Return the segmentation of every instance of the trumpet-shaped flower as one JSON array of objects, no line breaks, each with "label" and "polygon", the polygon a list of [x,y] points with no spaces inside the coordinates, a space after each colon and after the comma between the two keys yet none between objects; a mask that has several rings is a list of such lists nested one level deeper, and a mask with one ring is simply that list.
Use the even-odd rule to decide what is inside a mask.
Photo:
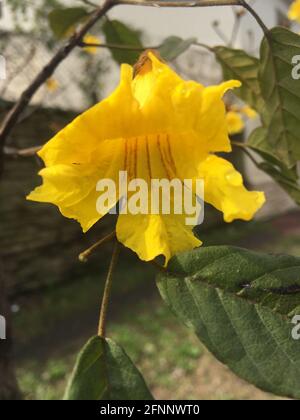
[{"label": "trumpet-shaped flower", "polygon": [[[222,98],[228,89],[241,86],[239,81],[228,81],[218,86],[206,87],[192,81],[184,81],[168,66],[162,62],[152,52],[148,52],[135,71],[128,65],[122,65],[120,84],[111,96],[81,115],[46,144],[39,153],[46,166],[40,173],[44,183],[29,195],[30,200],[54,203],[66,217],[75,219],[80,222],[85,233],[104,215],[95,208],[99,194],[96,190],[96,185],[99,180],[108,178],[118,183],[119,171],[127,171],[129,179],[142,179],[149,185],[153,179],[203,179],[205,186],[205,200],[224,213],[225,221],[230,222],[236,219],[250,220],[265,201],[264,193],[247,191],[243,185],[242,177],[229,162],[217,156],[215,152],[231,152],[231,147],[228,132],[225,106]],[[185,224],[185,214],[119,214],[116,230],[119,241],[136,252],[142,260],[149,261],[160,255],[164,255],[167,261],[175,254],[200,246],[201,242],[193,235],[193,227]],[[111,201],[111,208],[117,203]]]},{"label": "trumpet-shaped flower", "polygon": [[291,5],[289,9],[288,16],[290,20],[295,20],[299,22],[300,24],[300,0],[295,0]]}]

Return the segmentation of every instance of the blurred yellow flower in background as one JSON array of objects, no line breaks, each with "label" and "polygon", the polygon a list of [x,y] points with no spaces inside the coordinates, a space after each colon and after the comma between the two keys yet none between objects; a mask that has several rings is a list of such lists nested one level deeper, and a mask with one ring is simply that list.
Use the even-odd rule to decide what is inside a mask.
[{"label": "blurred yellow flower in background", "polygon": [[59,87],[59,84],[57,80],[53,78],[49,78],[46,82],[45,84],[48,91],[52,93],[53,92],[57,91]]},{"label": "blurred yellow flower in background", "polygon": [[[92,44],[101,45],[101,41],[100,38],[90,34],[88,34],[83,38],[83,42],[87,44]],[[98,54],[97,53],[99,49],[97,46],[90,46],[82,48],[84,51],[92,55]]]},{"label": "blurred yellow flower in background", "polygon": [[244,106],[246,107],[241,108],[241,113],[243,114],[250,119],[254,119],[257,118],[258,114],[254,109],[248,106]]},{"label": "blurred yellow flower in background", "polygon": [[[95,190],[99,180],[108,178],[118,184],[119,171],[127,171],[129,180],[142,178],[149,186],[153,179],[205,180],[205,200],[223,213],[225,222],[241,219],[249,221],[265,202],[264,194],[260,192],[250,192],[244,187],[242,177],[228,161],[215,155],[216,152],[228,152],[232,151],[228,131],[225,105],[222,98],[228,90],[241,85],[239,81],[228,81],[217,86],[206,87],[193,81],[185,81],[151,52],[146,52],[135,70],[130,65],[122,64],[120,84],[110,96],[77,118],[45,145],[39,154],[47,167],[40,172],[44,183],[30,194],[28,199],[40,202],[49,202],[57,205],[64,216],[79,221],[85,233],[106,214],[97,212],[96,205],[100,193]],[[166,264],[173,255],[201,246],[201,241],[194,236],[193,227],[185,223],[186,214],[119,214],[116,230],[118,240],[137,253],[141,260],[149,261],[160,255],[164,255]],[[118,203],[111,202],[112,208]]]},{"label": "blurred yellow flower in background", "polygon": [[295,20],[300,23],[300,0],[295,0],[291,5],[289,9],[288,16],[290,20]]},{"label": "blurred yellow flower in background", "polygon": [[240,113],[235,111],[228,111],[226,115],[228,130],[229,135],[234,135],[239,134],[243,131],[245,127],[245,123]]},{"label": "blurred yellow flower in background", "polygon": [[258,117],[258,113],[252,108],[248,106],[244,106],[242,107],[237,105],[234,105],[230,106],[226,115],[226,117],[228,128],[229,135],[233,136],[239,134],[243,132],[245,128],[246,118],[250,119],[254,119]]}]

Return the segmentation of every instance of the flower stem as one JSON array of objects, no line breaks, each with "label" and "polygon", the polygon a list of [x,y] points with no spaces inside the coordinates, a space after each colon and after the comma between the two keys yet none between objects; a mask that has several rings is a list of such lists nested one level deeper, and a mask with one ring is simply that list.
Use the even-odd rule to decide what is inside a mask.
[{"label": "flower stem", "polygon": [[116,234],[115,230],[97,242],[89,248],[83,252],[79,255],[79,260],[84,263],[87,262],[87,261],[90,256],[96,249],[105,244],[111,240],[115,238]]},{"label": "flower stem", "polygon": [[114,247],[112,256],[109,269],[106,280],[105,285],[103,297],[101,306],[99,322],[98,331],[98,337],[105,337],[106,329],[106,321],[109,302],[112,285],[113,275],[115,270],[119,255],[120,251],[120,243],[116,240]]}]

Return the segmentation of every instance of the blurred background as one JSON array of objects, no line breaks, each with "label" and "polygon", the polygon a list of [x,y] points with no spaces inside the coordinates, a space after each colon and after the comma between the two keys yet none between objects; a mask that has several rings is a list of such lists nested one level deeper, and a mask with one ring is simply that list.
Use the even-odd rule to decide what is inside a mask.
[{"label": "blurred background", "polygon": [[[57,399],[61,398],[77,352],[87,339],[96,332],[103,284],[111,250],[109,245],[96,252],[87,264],[80,263],[77,257],[80,253],[113,229],[115,221],[112,216],[106,217],[84,236],[77,223],[63,218],[54,206],[30,203],[25,200],[26,195],[41,182],[36,172],[42,167],[41,161],[30,152],[31,148],[42,145],[77,115],[109,94],[118,83],[119,61],[134,62],[140,53],[106,48],[113,43],[140,46],[155,46],[174,36],[187,40],[193,38],[206,45],[229,45],[245,49],[253,55],[258,55],[262,32],[251,16],[246,15],[237,21],[236,8],[181,9],[135,8],[126,6],[113,9],[102,22],[95,26],[87,41],[102,44],[101,48],[79,48],[58,68],[56,73],[37,93],[30,107],[22,116],[5,149],[6,161],[4,179],[0,184],[0,251],[5,263],[5,271],[8,279],[10,307],[13,315],[14,343],[14,356],[20,388],[26,399]],[[181,326],[161,301],[155,286],[155,272],[151,265],[140,262],[131,252],[124,250],[116,275],[110,315],[109,334],[119,342],[140,368],[156,398],[161,399],[264,399],[266,395],[237,378],[211,356],[190,332]],[[0,31],[0,53],[6,64],[5,78],[0,76],[0,119],[4,116],[35,76],[64,41],[63,36],[59,36],[55,18],[49,19],[49,13],[62,7],[83,8],[90,12],[98,1],[72,0],[1,0]],[[290,197],[267,176],[256,168],[251,160],[239,152],[234,152],[231,159],[243,173],[249,186],[267,192],[267,204],[254,222],[225,225],[220,215],[207,205],[205,223],[197,230],[205,245],[232,244],[258,250],[300,255],[300,234],[299,212]],[[213,55],[205,49],[190,45],[181,55],[170,57],[170,63],[184,78],[196,80],[206,85],[218,83],[222,80],[222,72]],[[277,0],[258,0],[251,3],[268,26],[289,25],[286,18],[287,9],[291,1]],[[237,135],[240,142],[259,123],[258,118],[248,122],[243,133]]]}]

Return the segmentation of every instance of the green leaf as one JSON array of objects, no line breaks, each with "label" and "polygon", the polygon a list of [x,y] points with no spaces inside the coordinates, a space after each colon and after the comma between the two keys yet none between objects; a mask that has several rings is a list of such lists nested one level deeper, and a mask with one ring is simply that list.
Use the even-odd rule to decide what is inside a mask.
[{"label": "green leaf", "polygon": [[[290,168],[292,168],[300,158],[300,132],[299,128],[300,122],[300,85],[299,80],[294,80],[292,76],[293,66],[292,61],[294,56],[300,55],[300,36],[292,32],[285,28],[278,27],[270,30],[264,38],[261,47],[261,58],[259,74],[259,79],[262,95],[266,105],[266,117],[264,120],[264,131],[261,131],[262,140],[273,152],[278,158]],[[250,138],[250,144],[254,139]]]},{"label": "green leaf", "polygon": [[237,248],[224,246],[203,248],[184,254],[173,259],[168,267],[168,273],[158,275],[158,286],[163,298],[178,317],[189,327],[193,329],[199,338],[220,361],[230,367],[237,375],[264,390],[279,395],[300,398],[300,342],[292,340],[292,327],[291,318],[300,312],[300,258],[289,256],[276,256],[260,254]]},{"label": "green leaf", "polygon": [[258,128],[254,130],[251,134],[249,139],[248,140],[247,145],[252,149],[261,155],[266,161],[271,162],[274,164],[280,163],[280,164],[284,165],[276,155],[276,152],[272,148],[266,141],[266,138],[268,134],[267,129],[263,127],[258,127]]},{"label": "green leaf", "polygon": [[171,61],[175,59],[189,49],[189,47],[197,41],[197,39],[195,38],[190,38],[185,40],[179,37],[175,36],[171,36],[164,40],[164,41],[160,47],[159,50],[161,57],[167,61]]},{"label": "green leaf", "polygon": [[111,340],[98,337],[93,337],[85,346],[79,356],[66,392],[65,400],[151,400],[153,399],[141,375],[126,354],[123,349]]},{"label": "green leaf", "polygon": [[49,14],[48,18],[51,29],[55,36],[59,39],[63,38],[69,30],[77,24],[81,22],[89,16],[88,12],[85,8],[79,7],[72,8],[61,8],[55,9]]},{"label": "green leaf", "polygon": [[242,50],[233,49],[226,47],[220,46],[213,49],[217,59],[222,66],[223,74],[225,80],[236,79],[242,81],[242,87],[235,91],[236,95],[242,99],[247,104],[262,114],[264,110],[264,102],[261,95],[261,91],[258,79],[259,61],[258,59],[249,55]]},{"label": "green leaf", "polygon": [[257,128],[252,134],[250,148],[260,155],[265,161],[258,163],[258,168],[265,172],[279,184],[290,196],[294,200],[296,204],[300,205],[300,188],[298,176],[297,167],[289,168],[277,158],[272,149],[265,144],[263,140],[265,135],[266,130],[263,128]]},{"label": "green leaf", "polygon": [[300,205],[300,187],[299,180],[297,176],[296,168],[290,169],[283,169],[279,166],[273,165],[269,162],[263,162],[258,165],[260,169],[267,173],[270,176],[287,192],[297,205]]},{"label": "green leaf", "polygon": [[[106,21],[103,26],[103,31],[106,37],[107,43],[136,48],[142,48],[141,36],[140,32],[133,29],[121,22],[117,20],[112,20],[110,21]],[[128,51],[115,48],[110,50],[114,59],[118,64],[126,63],[131,64],[135,64],[139,57],[142,51]]]},{"label": "green leaf", "polygon": [[300,188],[297,170],[297,166],[290,168],[281,161],[276,155],[270,146],[265,141],[267,134],[267,130],[261,126],[253,132],[247,145],[265,160],[257,165],[257,166],[271,177],[289,194],[296,204],[300,205]]}]

